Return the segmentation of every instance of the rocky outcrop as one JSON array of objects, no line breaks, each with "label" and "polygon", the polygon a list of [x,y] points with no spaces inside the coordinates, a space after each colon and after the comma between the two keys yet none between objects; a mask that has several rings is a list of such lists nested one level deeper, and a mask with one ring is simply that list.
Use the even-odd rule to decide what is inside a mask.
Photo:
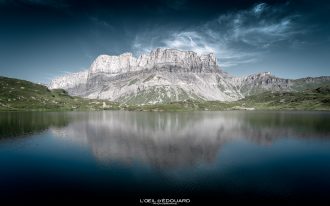
[{"label": "rocky outcrop", "polygon": [[144,54],[137,58],[133,57],[132,53],[126,53],[116,56],[101,55],[95,59],[90,68],[87,72],[76,73],[55,79],[50,83],[49,88],[61,88],[67,90],[70,94],[90,98],[107,99],[127,103],[135,103],[139,104],[150,103],[158,103],[174,101],[180,101],[188,99],[201,100],[209,100],[232,101],[241,98],[241,96],[226,79],[219,68],[214,54],[200,55],[191,51],[182,51],[174,49],[166,49],[160,48],[152,51],[148,54]]},{"label": "rocky outcrop", "polygon": [[240,77],[234,78],[232,80],[233,85],[235,85],[244,96],[247,96],[256,94],[261,93],[267,91],[271,91],[275,92],[280,91],[291,91],[290,85],[291,86],[292,85],[290,80],[288,79],[279,78],[274,76],[269,72],[261,72],[263,73],[259,73],[250,75],[244,77]]},{"label": "rocky outcrop", "polygon": [[307,89],[315,89],[318,87],[326,85],[330,85],[330,77],[325,76],[321,77],[311,77],[296,79],[290,79],[280,78],[273,75],[269,72],[264,72],[250,75],[244,77],[240,77],[232,78],[231,82],[235,87],[239,89],[240,93],[245,96],[255,95],[261,93],[268,91],[275,92],[282,92],[288,91],[286,92],[294,91],[298,92],[303,91]]},{"label": "rocky outcrop", "polygon": [[67,90],[69,94],[75,96],[79,96],[86,91],[86,85],[88,77],[88,70],[84,71],[75,73],[70,73],[60,77],[56,78],[50,82],[50,84],[48,86],[49,89],[55,89],[59,88]]},{"label": "rocky outcrop", "polygon": [[118,56],[100,55],[92,64],[89,72],[89,76],[102,73],[109,75],[113,75],[144,70],[148,69],[152,69],[156,67],[168,66],[172,66],[176,68],[183,68],[188,71],[195,72],[211,72],[217,70],[217,65],[215,55],[211,54],[199,56],[194,52],[188,51],[182,51],[174,49],[167,49],[159,48],[147,54],[144,54],[137,58],[133,57],[132,53],[125,53]]},{"label": "rocky outcrop", "polygon": [[214,54],[199,55],[191,51],[183,51],[172,49],[159,48],[147,54],[143,54],[136,59],[131,53],[125,53],[118,56],[101,55],[97,57],[91,65],[89,70],[77,73],[72,73],[56,79],[49,84],[49,89],[60,88],[67,90],[69,94],[89,98],[106,99],[119,102],[136,104],[155,103],[162,103],[174,101],[180,101],[189,99],[198,100],[234,101],[247,96],[269,91],[301,91],[307,88],[312,88],[330,82],[330,77],[308,78],[294,80],[279,78],[274,76],[269,72],[265,72],[244,77],[234,77],[222,71],[217,64],[216,58]]}]

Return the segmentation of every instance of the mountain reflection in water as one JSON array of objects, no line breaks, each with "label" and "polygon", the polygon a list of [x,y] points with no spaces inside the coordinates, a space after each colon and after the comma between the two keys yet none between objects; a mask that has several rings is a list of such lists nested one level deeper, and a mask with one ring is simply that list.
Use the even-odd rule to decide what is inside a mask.
[{"label": "mountain reflection in water", "polygon": [[[222,146],[228,142],[241,139],[260,144],[271,144],[279,138],[330,138],[330,130],[327,124],[330,118],[329,113],[283,112],[213,112],[173,113],[133,112],[116,111],[112,112],[68,113],[69,123],[63,127],[50,127],[53,135],[81,144],[88,145],[97,159],[104,164],[115,162],[126,163],[139,162],[158,169],[171,168],[185,168],[194,167],[201,164],[212,164],[216,159]],[[308,114],[308,118],[304,117]]]}]

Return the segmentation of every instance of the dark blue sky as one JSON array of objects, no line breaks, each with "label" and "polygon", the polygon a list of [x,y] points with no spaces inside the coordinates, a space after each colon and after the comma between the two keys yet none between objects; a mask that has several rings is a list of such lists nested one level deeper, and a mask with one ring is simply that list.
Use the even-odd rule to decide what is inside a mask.
[{"label": "dark blue sky", "polygon": [[238,76],[265,71],[269,71],[280,77],[295,78],[307,76],[315,76],[330,75],[330,5],[329,1],[266,1],[234,0],[230,1],[190,0],[104,1],[41,0],[0,0],[0,75],[13,77],[46,83],[51,79],[66,72],[74,72],[87,69],[95,58],[101,54],[117,55],[124,52],[132,52],[135,56],[158,47],[165,47],[196,51],[200,53],[216,52],[220,67],[231,74]]}]

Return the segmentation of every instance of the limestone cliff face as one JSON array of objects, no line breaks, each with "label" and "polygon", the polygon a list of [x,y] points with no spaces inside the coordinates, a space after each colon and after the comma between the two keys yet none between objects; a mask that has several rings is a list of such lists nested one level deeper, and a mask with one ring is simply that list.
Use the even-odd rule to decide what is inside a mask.
[{"label": "limestone cliff face", "polygon": [[51,82],[49,86],[51,89],[56,88],[62,88],[67,90],[70,94],[90,98],[107,99],[120,102],[141,104],[146,103],[158,103],[174,101],[180,101],[188,99],[203,100],[213,100],[232,101],[241,98],[241,96],[224,77],[217,64],[216,58],[214,54],[199,55],[191,51],[182,51],[174,49],[169,49],[159,48],[147,54],[143,54],[136,59],[131,53],[125,53],[118,56],[100,55],[94,61],[87,72],[70,74],[56,79]]},{"label": "limestone cliff face", "polygon": [[147,54],[144,54],[137,58],[133,57],[132,53],[125,53],[118,56],[100,55],[92,64],[89,71],[89,76],[102,73],[105,74],[112,75],[130,72],[139,71],[147,69],[151,69],[156,67],[169,66],[173,66],[186,69],[187,71],[196,72],[208,72],[215,71],[217,67],[216,59],[214,54],[211,54],[199,56],[195,52],[187,51],[182,51],[174,49],[165,49],[159,48]]},{"label": "limestone cliff face", "polygon": [[88,77],[88,72],[87,70],[85,71],[75,73],[71,73],[57,78],[53,79],[48,86],[51,89],[55,89],[60,88],[68,90],[69,94],[74,96],[78,96],[86,90],[86,85]]},{"label": "limestone cliff face", "polygon": [[325,82],[330,82],[330,77],[308,78],[294,80],[279,78],[272,75],[268,72],[250,75],[245,77],[233,77],[222,71],[217,64],[216,58],[214,54],[199,55],[191,51],[183,51],[172,49],[159,48],[136,58],[130,53],[125,53],[118,56],[101,55],[97,57],[91,65],[89,70],[81,72],[69,74],[55,79],[49,84],[49,89],[60,88],[67,90],[69,94],[89,98],[106,99],[126,103],[140,104],[161,103],[191,99],[196,100],[205,100],[234,101],[249,95],[253,95],[266,91],[301,91],[307,87],[312,88],[320,85]]}]

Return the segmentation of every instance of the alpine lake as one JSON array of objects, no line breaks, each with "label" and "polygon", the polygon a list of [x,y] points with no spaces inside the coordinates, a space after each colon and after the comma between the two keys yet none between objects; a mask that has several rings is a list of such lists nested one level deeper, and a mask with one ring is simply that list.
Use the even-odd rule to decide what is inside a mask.
[{"label": "alpine lake", "polygon": [[293,205],[297,204],[326,205],[330,203],[330,112],[269,111],[169,112],[101,111],[97,112],[0,112],[0,198],[3,203],[64,203],[96,203],[92,205],[120,205],[124,204],[137,205],[151,205],[164,202],[180,205],[206,205],[212,202],[218,205],[247,204],[251,203],[266,205]]}]

